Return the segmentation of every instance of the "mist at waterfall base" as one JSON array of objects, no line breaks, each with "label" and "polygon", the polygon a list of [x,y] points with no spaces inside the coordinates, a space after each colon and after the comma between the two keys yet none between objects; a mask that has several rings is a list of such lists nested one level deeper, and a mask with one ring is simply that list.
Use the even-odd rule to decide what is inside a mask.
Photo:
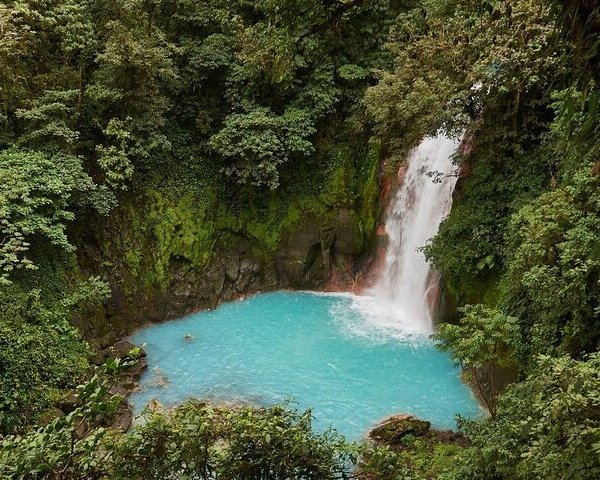
[{"label": "mist at waterfall base", "polygon": [[[134,343],[145,345],[149,360],[149,369],[142,377],[139,390],[129,398],[137,414],[153,398],[165,406],[174,406],[191,397],[222,403],[241,403],[265,406],[292,400],[292,406],[313,411],[317,432],[331,426],[350,439],[359,439],[380,420],[397,413],[409,413],[428,420],[438,429],[454,428],[456,414],[471,417],[481,414],[480,407],[467,386],[461,382],[459,370],[444,353],[439,352],[429,337],[433,329],[427,293],[436,280],[420,249],[437,231],[450,206],[456,178],[451,158],[458,144],[447,137],[426,138],[410,156],[404,179],[387,215],[386,228],[389,239],[384,266],[376,286],[364,295],[275,292],[221,305],[217,310],[197,313],[178,320],[142,329],[131,338]],[[434,182],[428,172],[433,172],[440,178]]]}]

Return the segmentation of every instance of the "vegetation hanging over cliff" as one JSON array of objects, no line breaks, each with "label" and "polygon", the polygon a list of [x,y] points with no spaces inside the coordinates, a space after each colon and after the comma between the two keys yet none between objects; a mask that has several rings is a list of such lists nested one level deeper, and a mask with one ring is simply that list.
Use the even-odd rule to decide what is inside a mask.
[{"label": "vegetation hanging over cliff", "polygon": [[[599,58],[600,6],[596,0],[262,0],[258,1],[122,0],[9,0],[0,5],[0,437],[0,472],[9,478],[137,478],[144,475],[183,476],[184,465],[193,479],[218,474],[220,478],[339,478],[354,452],[337,437],[313,436],[307,417],[280,411],[219,413],[191,404],[169,415],[158,414],[136,434],[106,433],[97,413],[110,413],[105,388],[95,380],[80,392],[83,409],[31,431],[68,392],[90,375],[90,349],[74,326],[113,306],[121,291],[128,306],[136,292],[149,296],[179,283],[191,271],[207,268],[218,250],[235,250],[242,239],[256,261],[272,260],[291,227],[313,228],[318,253],[330,249],[340,209],[359,239],[349,252],[364,250],[376,226],[378,165],[382,157],[397,162],[425,135],[441,128],[465,135],[455,207],[425,252],[441,273],[457,306],[472,304],[461,323],[440,329],[439,340],[477,378],[481,369],[501,366],[514,370],[519,381],[499,394],[491,381],[491,419],[460,424],[472,443],[468,447],[426,446],[410,438],[400,451],[362,451],[364,478],[514,479],[596,479],[600,474],[600,368],[597,351],[600,340],[600,123]],[[208,422],[208,438],[186,437]],[[296,447],[300,453],[291,459],[276,456]],[[248,280],[239,276],[228,280],[244,289]],[[194,462],[211,459],[211,473]],[[197,457],[201,446],[215,457]],[[298,474],[297,464],[315,466]],[[304,276],[314,265],[299,265]],[[242,446],[232,432],[249,440]]]}]

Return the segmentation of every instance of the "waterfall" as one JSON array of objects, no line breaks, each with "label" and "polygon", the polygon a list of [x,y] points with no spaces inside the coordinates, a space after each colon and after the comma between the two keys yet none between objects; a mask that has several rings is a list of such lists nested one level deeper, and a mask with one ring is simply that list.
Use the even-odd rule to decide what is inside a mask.
[{"label": "waterfall", "polygon": [[388,241],[385,262],[376,285],[360,303],[359,307],[363,314],[379,327],[396,330],[404,334],[429,334],[433,332],[432,314],[428,300],[428,293],[432,287],[437,288],[437,279],[421,250],[437,232],[441,223],[451,208],[452,196],[456,182],[456,168],[451,159],[460,143],[441,134],[435,137],[428,137],[409,155],[407,169],[401,186],[392,202],[385,225]]}]

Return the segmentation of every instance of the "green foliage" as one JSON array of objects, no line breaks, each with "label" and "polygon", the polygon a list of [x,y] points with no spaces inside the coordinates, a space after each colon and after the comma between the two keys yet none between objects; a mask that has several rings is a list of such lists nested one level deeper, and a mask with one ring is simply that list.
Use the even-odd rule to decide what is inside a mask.
[{"label": "green foliage", "polygon": [[311,430],[311,412],[299,413],[280,407],[257,409],[246,407],[226,409],[191,401],[170,412],[147,411],[145,422],[126,435],[100,426],[111,419],[121,399],[110,395],[108,384],[96,377],[77,391],[81,407],[44,427],[22,436],[7,437],[0,444],[0,474],[7,479],[59,478],[72,479],[89,478],[108,479],[155,478],[238,479],[301,479],[330,480],[348,477],[356,449],[332,431],[317,435]]},{"label": "green foliage", "polygon": [[598,291],[599,261],[597,240],[600,230],[597,190],[598,178],[583,174],[579,177],[575,186],[555,190],[542,196],[534,203],[524,208],[511,221],[512,237],[509,268],[506,280],[507,298],[516,310],[520,309],[526,315],[533,352],[549,351],[553,347],[574,353],[588,346],[597,338],[600,328],[596,311]]},{"label": "green foliage", "polygon": [[[491,145],[477,143],[474,147],[477,153],[475,158],[466,157],[468,176],[459,186],[460,194],[450,214],[442,224],[439,233],[425,249],[425,254],[447,277],[447,286],[461,303],[484,301],[493,305],[497,298],[496,285],[506,263],[506,238],[511,215],[522,206],[544,192],[550,181],[550,161],[542,149],[518,156],[515,161],[508,164],[503,163],[502,152]],[[470,161],[475,164],[470,168]]]},{"label": "green foliage", "polygon": [[106,428],[96,426],[111,419],[122,399],[116,396],[109,395],[110,385],[95,375],[88,383],[77,388],[77,400],[81,405],[70,413],[55,419],[47,425],[21,436],[10,436],[0,441],[0,474],[7,479],[16,479],[59,478],[77,480],[84,478],[99,478],[98,473],[103,467],[111,453],[103,449],[102,442],[108,432]]},{"label": "green foliage", "polygon": [[104,131],[106,137],[113,140],[113,144],[107,146],[101,145],[96,146],[98,157],[97,161],[100,168],[105,172],[106,178],[106,183],[113,188],[117,188],[126,189],[126,182],[132,177],[134,168],[128,155],[128,148],[131,135],[126,126],[126,122],[112,118]]},{"label": "green foliage", "polygon": [[525,480],[540,478],[551,480],[573,479],[590,480],[597,478],[600,473],[599,451],[600,431],[600,355],[594,354],[584,361],[576,361],[568,357],[551,358],[546,356],[539,357],[536,368],[526,380],[511,387],[501,396],[496,419],[483,422],[467,422],[464,426],[473,443],[473,447],[465,451],[465,455],[451,479],[487,480],[491,478]]},{"label": "green foliage", "polygon": [[215,478],[324,479],[343,478],[350,455],[350,450],[341,437],[332,432],[317,435],[311,431],[311,412],[299,414],[281,407],[259,410],[246,407],[225,410],[193,402],[189,402],[170,413],[149,413],[145,424],[129,435],[118,439],[112,447],[115,451],[113,478],[194,478],[204,479]]},{"label": "green foliage", "polygon": [[[568,352],[574,354],[592,348],[600,334],[598,311],[599,252],[597,239],[600,232],[597,159],[599,133],[590,118],[598,118],[596,103],[597,92],[591,92],[587,101],[571,89],[558,95],[557,120],[552,126],[553,157],[557,159],[562,185],[540,196],[517,212],[511,219],[507,249],[508,269],[505,281],[505,303],[526,320],[526,330],[531,343],[531,354]],[[575,94],[580,99],[579,110],[573,110],[572,99]]]},{"label": "green foliage", "polygon": [[90,191],[93,187],[91,180],[83,171],[80,158],[59,154],[50,157],[40,152],[19,150],[0,151],[0,285],[10,283],[8,275],[16,269],[36,269],[35,263],[27,256],[32,239],[40,237],[54,245],[68,251],[74,251],[65,233],[66,222],[73,220],[74,215],[70,208],[74,201],[73,197],[79,193]]},{"label": "green foliage", "polygon": [[83,378],[88,368],[87,359],[89,349],[73,326],[69,324],[68,313],[73,305],[105,293],[107,288],[93,279],[94,284],[88,284],[72,294],[49,306],[43,304],[40,290],[24,292],[15,287],[4,287],[0,292],[0,382],[0,434],[7,433],[18,430],[35,421],[59,399],[62,391],[69,388],[74,388]]},{"label": "green foliage", "polygon": [[210,144],[214,150],[234,164],[223,168],[228,175],[235,177],[237,182],[260,186],[265,185],[274,190],[279,184],[279,175],[278,166],[296,155],[305,156],[315,151],[309,139],[316,131],[307,112],[293,109],[288,110],[280,117],[266,109],[260,108],[245,114],[233,114],[226,120],[224,128],[212,138]]},{"label": "green foliage", "polygon": [[[499,311],[486,309],[483,305],[476,305],[462,308],[464,315],[459,325],[447,324],[441,325],[438,333],[433,336],[439,343],[438,347],[444,351],[449,351],[452,357],[464,370],[469,375],[469,379],[475,383],[480,396],[485,402],[493,418],[496,414],[496,397],[498,392],[495,377],[495,372],[498,366],[507,367],[515,364],[520,343],[519,321],[515,318],[506,316]],[[484,390],[480,382],[478,370],[490,366],[490,387],[491,391],[489,395]]]},{"label": "green foliage", "polygon": [[18,110],[16,114],[18,118],[25,121],[28,126],[28,132],[19,138],[19,144],[45,150],[56,151],[72,152],[79,133],[72,128],[76,118],[75,104],[78,94],[78,90],[69,90],[65,91],[47,91],[40,98],[35,100],[31,108]]},{"label": "green foliage", "polygon": [[387,447],[379,447],[367,451],[363,460],[359,468],[359,475],[365,478],[384,478],[390,480],[410,480],[418,478],[414,474],[414,472],[407,463],[405,456],[394,451]]},{"label": "green foliage", "polygon": [[[126,276],[123,287],[132,292],[145,288],[151,289],[157,287],[164,290],[171,280],[172,264],[177,262],[190,268],[203,268],[214,254],[214,245],[225,222],[229,217],[225,213],[219,217],[222,224],[215,224],[215,216],[218,211],[215,196],[210,190],[205,190],[202,197],[197,194],[188,193],[176,198],[156,190],[149,190],[143,198],[144,210],[143,212],[129,202],[124,202],[113,214],[111,219],[120,235],[109,235],[102,237],[106,260],[111,270]],[[121,229],[116,225],[127,225]]]},{"label": "green foliage", "polygon": [[436,440],[428,440],[418,437],[406,437],[401,448],[395,449],[385,446],[374,447],[370,446],[364,449],[362,453],[361,461],[355,474],[361,479],[414,480],[447,479],[457,468],[457,464],[465,453],[464,447],[453,444],[440,442]]}]

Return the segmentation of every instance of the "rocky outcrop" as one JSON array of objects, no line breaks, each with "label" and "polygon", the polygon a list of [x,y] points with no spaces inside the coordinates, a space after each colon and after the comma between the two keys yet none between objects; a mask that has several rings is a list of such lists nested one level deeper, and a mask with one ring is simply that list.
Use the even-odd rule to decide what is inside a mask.
[{"label": "rocky outcrop", "polygon": [[329,254],[333,240],[331,233],[328,228],[322,228],[317,218],[312,216],[303,219],[298,228],[285,233],[281,245],[274,255],[274,264],[277,276],[277,281],[281,285],[299,288],[304,288],[320,284],[325,281],[329,273]]},{"label": "rocky outcrop", "polygon": [[395,450],[402,450],[412,448],[413,440],[417,437],[423,442],[430,445],[442,443],[463,447],[469,446],[469,441],[463,434],[448,430],[439,430],[431,428],[430,422],[419,419],[411,415],[405,414],[400,414],[391,417],[377,425],[368,435],[368,439],[378,445],[387,446]]},{"label": "rocky outcrop", "polygon": [[322,287],[334,274],[343,277],[339,281],[348,285],[352,283],[355,272],[355,268],[362,260],[364,249],[363,235],[360,228],[360,221],[355,212],[349,209],[340,209],[336,213],[331,222],[324,225],[321,218],[310,216],[304,218],[300,227],[291,231],[286,232],[281,245],[274,255],[274,262],[278,285],[283,287],[302,288],[309,288]]},{"label": "rocky outcrop", "polygon": [[400,414],[389,418],[378,425],[369,433],[369,438],[377,443],[392,446],[401,444],[404,438],[408,436],[423,436],[429,431],[431,426],[430,422],[418,419],[408,414]]}]

